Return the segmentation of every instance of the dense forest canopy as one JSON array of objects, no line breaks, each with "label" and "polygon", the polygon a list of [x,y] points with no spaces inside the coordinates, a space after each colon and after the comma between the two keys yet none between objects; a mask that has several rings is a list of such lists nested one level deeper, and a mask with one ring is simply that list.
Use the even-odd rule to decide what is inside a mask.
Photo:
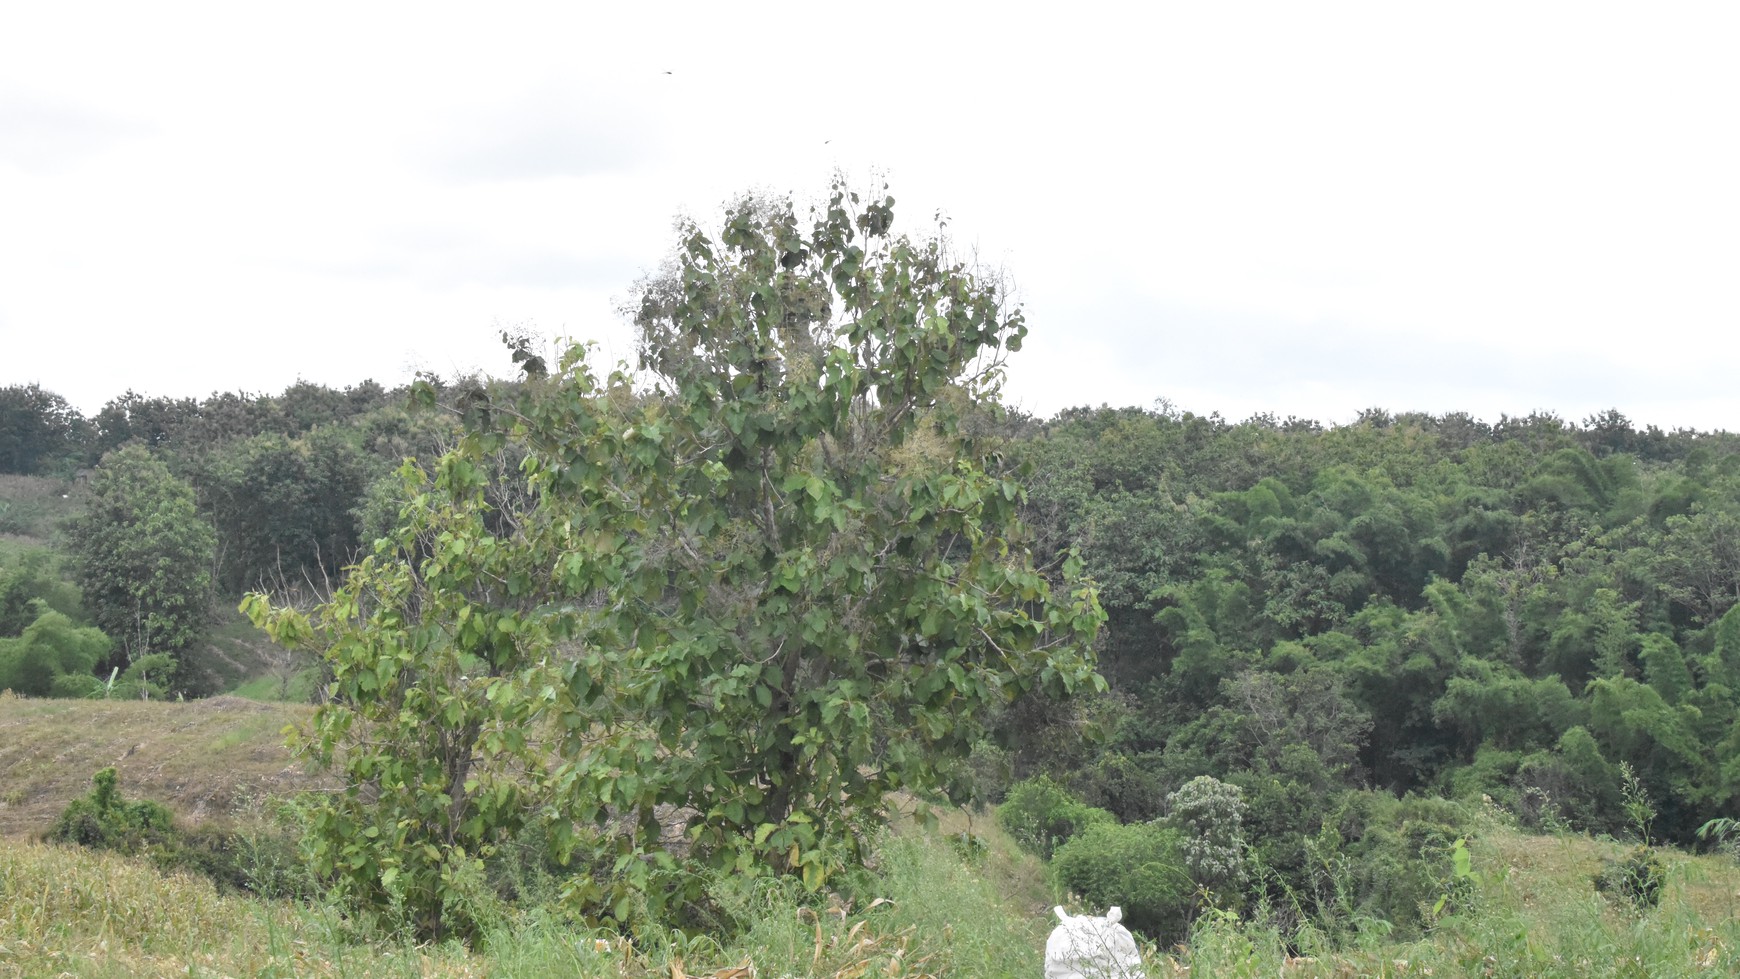
[{"label": "dense forest canopy", "polygon": [[[948,785],[957,801],[998,802],[1020,780],[1046,774],[1072,796],[1132,824],[1166,814],[1169,796],[1207,774],[1242,791],[1246,836],[1276,880],[1305,873],[1320,827],[1335,824],[1353,847],[1361,837],[1361,791],[1494,800],[1532,823],[1618,833],[1627,826],[1625,773],[1655,802],[1657,836],[1687,843],[1707,820],[1740,814],[1740,437],[1635,426],[1616,410],[1573,423],[1545,413],[1496,421],[1369,410],[1346,426],[1264,416],[1240,422],[1157,408],[1075,408],[1046,420],[1010,413],[963,417],[963,430],[996,446],[1006,472],[1024,477],[1021,511],[1041,566],[1058,570],[1073,552],[1096,584],[1108,619],[1097,648],[1109,691],[1056,702],[1034,692],[992,712],[989,735]],[[406,456],[430,462],[455,441],[473,389],[458,383],[440,391],[444,410],[412,410],[401,392],[366,383],[341,392],[302,383],[275,397],[220,393],[199,401],[122,395],[89,419],[37,386],[0,389],[0,463],[10,472],[65,480],[68,493],[94,499],[97,472],[145,456],[192,494],[188,515],[209,529],[211,597],[228,603],[248,587],[318,598],[396,517],[405,489],[391,471]],[[99,638],[89,562],[31,541],[6,549],[0,580],[0,685],[87,695],[92,684],[56,675],[127,666],[123,636]],[[158,671],[127,690],[208,693],[195,675]],[[16,508],[0,527],[18,533]]]},{"label": "dense forest canopy", "polygon": [[[1010,415],[994,431],[1027,474],[1026,519],[1053,563],[1077,548],[1111,618],[1101,643],[1101,669],[1113,684],[1111,739],[1093,753],[1139,759],[1153,785],[1116,790],[1155,800],[1179,777],[1163,774],[1194,751],[1206,759],[1242,750],[1205,731],[1238,678],[1325,670],[1372,724],[1348,777],[1398,789],[1480,784],[1485,790],[1602,793],[1612,780],[1571,777],[1560,741],[1592,736],[1606,764],[1629,760],[1674,804],[1667,819],[1677,834],[1731,804],[1739,772],[1717,767],[1735,733],[1734,691],[1740,690],[1740,620],[1726,617],[1740,593],[1740,440],[1729,434],[1637,428],[1615,410],[1573,424],[1544,413],[1487,423],[1472,418],[1368,411],[1348,426],[1262,416],[1238,423],[1161,408],[1076,408],[1046,420]],[[200,517],[215,530],[214,585],[223,595],[262,585],[331,580],[392,517],[390,472],[404,456],[432,457],[456,431],[450,413],[409,411],[403,395],[366,381],[341,392],[301,382],[275,397],[225,393],[198,400],[122,394],[89,419],[38,386],[0,389],[0,466],[13,473],[73,477],[124,445],[142,446],[195,491]],[[1558,798],[1568,812],[1597,812],[1594,798]]]},{"label": "dense forest canopy", "polygon": [[[0,604],[9,635],[19,636],[38,613],[56,610],[104,630],[111,646],[98,658],[96,676],[60,678],[58,688],[69,695],[90,693],[100,676],[131,691],[201,695],[219,692],[216,682],[187,651],[204,641],[214,602],[230,605],[247,588],[263,587],[310,599],[331,589],[364,542],[398,518],[386,478],[405,457],[434,458],[456,426],[439,412],[410,413],[404,393],[367,381],[340,391],[301,381],[275,396],[226,391],[202,399],[153,397],[125,391],[88,419],[57,394],[34,385],[0,388],[0,474],[56,481],[52,496],[66,495],[81,513],[55,529],[44,525],[41,504],[22,491],[0,501],[0,532],[18,537],[17,546],[0,549]],[[46,690],[56,679],[42,674],[30,682]],[[38,655],[39,663],[68,661]]]},{"label": "dense forest canopy", "polygon": [[[1678,835],[1733,801],[1735,771],[1717,769],[1735,746],[1736,617],[1729,614],[1740,594],[1740,444],[1730,436],[1634,429],[1614,412],[1575,426],[1546,415],[1483,425],[1465,417],[1391,416],[1378,410],[1339,428],[1261,418],[1238,424],[1164,411],[1076,410],[1030,428],[1014,443],[1030,465],[1030,517],[1055,547],[1079,546],[1111,616],[1100,666],[1126,696],[1103,756],[1127,753],[1154,784],[1139,797],[1150,799],[1206,763],[1220,770],[1256,762],[1262,751],[1225,725],[1252,680],[1324,673],[1372,726],[1346,775],[1398,790],[1454,787],[1508,795],[1535,790],[1569,813],[1600,813],[1598,793],[1617,791],[1607,769],[1572,771],[1570,764],[1630,762],[1674,804],[1663,817]],[[1601,754],[1569,758],[1566,747],[1593,743]]]}]

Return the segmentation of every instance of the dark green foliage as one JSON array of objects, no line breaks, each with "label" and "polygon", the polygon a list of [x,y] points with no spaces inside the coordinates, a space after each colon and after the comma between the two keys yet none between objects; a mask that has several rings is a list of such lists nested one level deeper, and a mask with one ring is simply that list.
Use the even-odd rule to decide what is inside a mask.
[{"label": "dark green foliage", "polygon": [[169,809],[151,800],[126,801],[120,794],[116,769],[110,766],[94,774],[92,793],[69,804],[43,838],[50,842],[78,845],[148,858],[160,871],[201,874],[226,891],[243,891],[271,898],[300,898],[312,896],[317,891],[302,862],[297,839],[300,829],[290,812],[280,813],[280,820],[227,829],[209,825],[186,828],[177,827]]},{"label": "dark green foliage", "polygon": [[91,432],[87,421],[59,395],[32,384],[0,387],[0,474],[57,474],[67,477],[81,463]]},{"label": "dark green foliage", "polygon": [[975,810],[981,810],[999,803],[1005,798],[1013,780],[1010,751],[987,740],[976,742],[967,756],[948,765],[941,788],[943,796],[954,805]]},{"label": "dark green foliage", "polygon": [[[96,455],[133,443],[189,463],[230,442],[272,433],[292,439],[322,426],[347,425],[368,414],[386,409],[403,400],[403,389],[390,393],[371,380],[341,391],[299,380],[278,396],[248,394],[244,392],[215,392],[205,399],[154,397],[130,391],[108,402],[93,420]],[[416,452],[386,453],[389,460]]]},{"label": "dark green foliage", "polygon": [[1467,671],[1475,675],[1452,677],[1446,682],[1443,695],[1432,705],[1432,716],[1440,728],[1459,733],[1465,752],[1484,747],[1506,750],[1523,750],[1548,747],[1569,727],[1587,723],[1588,705],[1578,701],[1556,674],[1531,681],[1515,672],[1475,659],[1468,663]]},{"label": "dark green foliage", "polygon": [[1380,920],[1403,936],[1417,936],[1439,916],[1465,908],[1473,893],[1466,843],[1466,818],[1460,806],[1444,800],[1410,795],[1399,799],[1383,792],[1347,791],[1326,800],[1296,800],[1310,809],[1310,818],[1293,822],[1284,831],[1269,836],[1250,823],[1255,857],[1250,897],[1276,924],[1289,932],[1308,922],[1317,933],[1337,939],[1351,938],[1367,923]]},{"label": "dark green foliage", "polygon": [[[1252,670],[1240,674],[1221,686],[1221,703],[1178,730],[1168,741],[1160,764],[1176,785],[1205,772],[1227,772],[1226,780],[1245,787],[1253,818],[1261,822],[1272,800],[1278,818],[1290,822],[1307,814],[1338,788],[1358,778],[1358,756],[1371,721],[1348,697],[1336,672],[1321,666],[1286,674]],[[1302,810],[1293,799],[1298,794],[1316,801]]]},{"label": "dark green foliage", "polygon": [[164,449],[181,443],[180,433],[194,423],[199,414],[199,403],[191,398],[176,399],[143,395],[130,389],[122,395],[109,401],[93,420],[97,429],[96,446],[98,454],[104,454],[129,444],[136,444],[148,449]]},{"label": "dark green foliage", "polygon": [[48,697],[67,699],[89,699],[101,697],[108,692],[104,680],[88,673],[70,673],[56,676],[50,686]]},{"label": "dark green foliage", "polygon": [[17,638],[0,637],[0,689],[9,689],[21,695],[42,697],[80,695],[77,691],[88,690],[83,681],[96,682],[90,671],[107,656],[111,645],[108,637],[95,628],[75,626],[68,617],[59,612],[46,609],[39,599],[34,605],[42,611]]},{"label": "dark green foliage", "polygon": [[[1653,831],[1678,843],[1740,801],[1740,437],[1639,428],[1614,409],[1573,424],[1547,413],[1497,421],[1370,409],[1348,426],[1262,416],[1237,424],[1170,408],[1069,409],[1046,421],[980,409],[946,383],[912,389],[886,370],[864,382],[923,406],[889,478],[911,477],[942,458],[933,437],[959,439],[994,477],[1024,466],[1027,495],[1003,499],[1032,529],[1010,543],[1053,577],[1073,555],[1097,583],[1107,622],[1096,646],[1112,691],[1062,702],[1038,687],[992,690],[939,669],[918,673],[905,690],[944,698],[982,695],[993,731],[958,729],[973,751],[935,766],[948,797],[965,803],[999,800],[1014,780],[1044,772],[1074,795],[1056,811],[1106,810],[1127,823],[1163,816],[1166,796],[1205,773],[1243,791],[1245,831],[1263,897],[1325,917],[1380,913],[1417,927],[1416,904],[1446,894],[1418,874],[1423,852],[1460,838],[1444,820],[1433,843],[1382,818],[1347,815],[1373,806],[1364,788],[1490,799],[1533,827],[1619,833],[1632,829],[1621,765],[1660,810]],[[693,708],[679,664],[719,661],[718,676],[760,659],[775,623],[857,592],[819,559],[856,530],[831,489],[851,486],[863,425],[835,441],[794,437],[841,404],[820,325],[856,307],[865,350],[906,325],[912,309],[838,293],[865,247],[861,231],[819,277],[815,262],[833,245],[775,205],[753,204],[730,215],[730,242],[693,235],[635,312],[669,396],[664,403],[602,378],[590,390],[614,431],[546,396],[564,369],[516,340],[523,382],[427,388],[448,411],[409,412],[373,383],[338,392],[301,382],[278,397],[222,394],[198,401],[123,395],[81,436],[77,414],[10,433],[45,446],[31,465],[62,474],[100,447],[138,444],[196,487],[201,510],[217,527],[219,588],[331,575],[358,544],[389,537],[419,555],[446,529],[477,549],[512,539],[514,523],[551,544],[558,524],[525,503],[533,488],[517,467],[533,457],[551,483],[549,512],[590,516],[596,502],[576,488],[616,453],[645,471],[675,438],[723,467],[619,513],[650,522],[617,540],[590,523],[561,557],[621,574],[645,601],[601,647],[686,650],[639,675],[659,678],[639,709]],[[407,540],[396,537],[406,503],[429,500],[437,479],[472,486],[434,463],[460,416],[471,423],[466,459],[488,512]],[[47,604],[82,626],[76,591],[32,557],[0,569],[0,633],[18,636]],[[914,718],[899,696],[867,697],[856,679],[811,704],[815,717],[875,728]],[[751,732],[786,702],[783,673],[764,681],[737,675],[720,697],[751,697],[739,728]],[[708,796],[707,833],[748,822],[755,800]],[[115,696],[163,690],[159,661],[148,658],[116,684]],[[490,611],[537,609],[531,563]],[[97,679],[42,666],[51,695],[90,695]],[[783,604],[778,617],[741,619],[726,594]],[[952,567],[967,536],[908,544],[900,562],[933,545]],[[418,457],[429,478],[378,479],[381,464]],[[1105,815],[1028,832],[1046,849]],[[676,621],[717,623],[722,643],[669,627]],[[1318,886],[1328,865],[1347,872],[1341,896]],[[746,519],[766,484],[782,506]],[[846,217],[884,221],[885,202],[874,201]],[[801,663],[832,663],[812,634]],[[602,665],[583,681],[595,699],[610,671]],[[607,890],[616,841],[601,833]],[[954,637],[924,636],[926,651],[952,650]],[[942,485],[928,478],[903,484],[921,497]],[[647,516],[685,511],[701,526]],[[622,557],[651,539],[680,543]],[[781,540],[744,549],[771,526]],[[31,392],[7,388],[0,407]],[[881,623],[906,612],[878,605]],[[539,455],[514,440],[543,439]]]},{"label": "dark green foliage", "polygon": [[1399,799],[1379,794],[1363,793],[1350,796],[1334,825],[1345,838],[1343,845],[1349,876],[1342,896],[1354,913],[1382,918],[1411,935],[1430,923],[1436,915],[1462,909],[1473,892],[1466,868],[1467,818],[1459,805],[1444,800],[1412,795]]},{"label": "dark green foliage", "polygon": [[1091,764],[1074,772],[1070,784],[1091,805],[1107,810],[1123,822],[1141,822],[1157,817],[1165,811],[1166,782],[1159,752],[1129,753],[1114,750],[1096,752]]},{"label": "dark green foliage", "polygon": [[1667,871],[1653,847],[1639,846],[1634,848],[1622,859],[1617,861],[1607,860],[1593,879],[1596,890],[1615,903],[1632,911],[1641,913],[1658,907]]},{"label": "dark green foliage", "polygon": [[132,447],[110,454],[92,479],[87,512],[69,523],[66,533],[78,582],[95,623],[117,644],[112,663],[123,667],[150,653],[176,654],[203,637],[207,623],[215,536],[196,511],[192,489],[141,447]]},{"label": "dark green foliage", "polygon": [[176,658],[164,653],[153,653],[136,659],[121,672],[107,692],[110,697],[117,699],[135,699],[146,700],[163,699],[170,691],[170,687],[178,672]]},{"label": "dark green foliage", "polygon": [[[1095,728],[1080,714],[1056,737],[1027,738],[1005,717],[1016,771],[1043,771],[1128,820],[1144,816],[1141,800],[1207,773],[1244,791],[1244,824],[1265,905],[1293,907],[1323,923],[1376,915],[1411,931],[1462,902],[1455,853],[1465,833],[1458,819],[1380,813],[1363,785],[1488,799],[1541,828],[1621,832],[1634,822],[1627,801],[1648,791],[1656,833],[1678,841],[1740,799],[1740,613],[1730,612],[1740,594],[1740,439],[1635,429],[1615,411],[1573,425],[1542,413],[1485,426],[1466,418],[1371,412],[1339,429],[1259,418],[1238,425],[1162,410],[1069,410],[1034,430],[1020,449],[1036,470],[1029,517],[1058,551],[1073,545],[1103,582],[1108,624],[1103,640],[1116,722]],[[1620,765],[1636,771],[1628,796]]]},{"label": "dark green foliage", "polygon": [[1537,752],[1518,759],[1510,783],[1513,792],[1491,791],[1492,796],[1503,798],[1525,825],[1544,829],[1562,825],[1593,832],[1618,832],[1625,824],[1618,769],[1603,756],[1600,746],[1585,726],[1575,726],[1564,732],[1551,752]]},{"label": "dark green foliage", "polygon": [[1740,513],[1735,513],[1731,484],[1722,488],[1728,492],[1725,505],[1693,504],[1688,514],[1667,517],[1654,569],[1672,600],[1700,622],[1712,622],[1723,616],[1740,598]]},{"label": "dark green foliage", "polygon": [[181,871],[202,874],[223,891],[244,892],[266,898],[296,900],[312,898],[324,892],[324,886],[311,875],[301,847],[308,799],[301,797],[274,800],[221,823],[208,822],[192,827],[179,827],[149,854],[154,864],[166,872]]},{"label": "dark green foliage", "polygon": [[26,546],[15,552],[0,554],[0,636],[18,636],[47,609],[61,613],[81,625],[86,621],[77,588],[60,576],[56,555],[49,550]]},{"label": "dark green foliage", "polygon": [[1282,754],[1279,767],[1267,772],[1244,770],[1229,772],[1225,780],[1241,789],[1245,805],[1243,824],[1250,847],[1250,859],[1288,887],[1305,887],[1314,868],[1307,844],[1332,819],[1350,793],[1325,777],[1320,760],[1305,747],[1299,746]]},{"label": "dark green foliage", "polygon": [[[324,592],[357,555],[366,494],[406,456],[432,460],[454,429],[453,419],[439,412],[407,412],[403,391],[389,392],[371,381],[340,391],[300,380],[278,396],[223,392],[201,399],[149,397],[131,391],[111,401],[97,417],[84,459],[127,446],[141,448],[195,488],[200,515],[216,529],[213,586],[234,595],[246,587],[268,587],[289,597]],[[401,499],[378,505],[373,530],[385,530],[387,507],[395,517]]]},{"label": "dark green foliage", "polygon": [[293,439],[272,432],[232,442],[204,457],[194,479],[203,510],[213,523],[219,545],[218,585],[232,593],[250,587],[298,585],[336,579],[343,567],[353,562],[359,544],[357,511],[371,485],[387,468],[357,446],[355,433],[328,425]]},{"label": "dark green foliage", "polygon": [[1669,637],[1651,633],[1643,638],[1639,660],[1645,679],[1667,703],[1677,704],[1692,694],[1697,688],[1684,656]]},{"label": "dark green foliage", "polygon": [[69,804],[46,835],[46,840],[134,854],[152,844],[164,842],[172,832],[172,818],[168,809],[158,803],[147,800],[127,802],[119,795],[117,769],[110,767],[98,771],[93,777],[93,791]]},{"label": "dark green foliage", "polygon": [[1078,896],[1084,906],[1093,908],[1122,907],[1124,925],[1165,946],[1185,938],[1192,915],[1198,906],[1199,888],[1190,876],[1179,831],[1154,823],[1124,825],[1111,822],[1097,822],[1059,847],[1052,861],[1052,871],[1060,887]]},{"label": "dark green foliage", "polygon": [[349,394],[306,381],[300,380],[287,387],[276,402],[282,421],[281,431],[287,435],[295,435],[313,430],[321,426],[334,424],[354,413],[358,407],[369,404],[374,398],[367,392],[358,392],[358,397],[354,399]]},{"label": "dark green foliage", "polygon": [[1111,813],[1088,805],[1045,775],[1013,785],[1006,799],[997,809],[997,821],[1023,848],[1048,860],[1058,848],[1091,826],[1117,822]]}]

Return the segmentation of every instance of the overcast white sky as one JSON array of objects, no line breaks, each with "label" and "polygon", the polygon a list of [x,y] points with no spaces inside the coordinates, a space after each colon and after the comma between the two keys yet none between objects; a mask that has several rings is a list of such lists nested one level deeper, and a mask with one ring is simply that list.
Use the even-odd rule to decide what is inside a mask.
[{"label": "overcast white sky", "polygon": [[904,229],[921,234],[940,207],[959,245],[1008,270],[1033,332],[1010,366],[1009,401],[1042,415],[1076,404],[1172,404],[1237,420],[1262,410],[1346,423],[1363,407],[1499,416],[1547,409],[1574,421],[1610,406],[1663,428],[1740,429],[1740,6],[1732,4],[1166,4],[812,3],[322,4],[6,4],[0,8],[0,384],[38,382],[90,413],[124,390],[178,396],[233,390],[275,393],[299,377],[341,387],[372,377],[390,386],[416,370],[509,372],[496,335],[505,326],[598,340],[615,357],[633,352],[615,305],[674,245],[674,216],[712,217],[727,198],[752,188],[820,197],[836,167],[864,184],[885,172]]}]

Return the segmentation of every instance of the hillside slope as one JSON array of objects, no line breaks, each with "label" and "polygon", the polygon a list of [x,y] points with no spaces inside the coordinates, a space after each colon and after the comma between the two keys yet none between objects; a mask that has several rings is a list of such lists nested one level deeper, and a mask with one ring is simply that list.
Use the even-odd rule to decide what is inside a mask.
[{"label": "hillside slope", "polygon": [[321,785],[285,747],[283,729],[308,721],[313,709],[305,705],[267,704],[229,696],[182,703],[162,702],[46,700],[22,698],[0,693],[0,837],[27,836],[44,830],[69,801],[88,792],[92,773],[111,764],[119,770],[121,791],[127,798],[154,799],[167,805],[182,819],[194,822],[222,816],[266,795],[282,795]]}]

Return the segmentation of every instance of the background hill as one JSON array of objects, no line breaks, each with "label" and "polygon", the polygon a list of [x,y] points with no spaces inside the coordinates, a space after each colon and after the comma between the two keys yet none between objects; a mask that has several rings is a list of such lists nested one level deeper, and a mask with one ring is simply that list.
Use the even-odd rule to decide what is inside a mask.
[{"label": "background hill", "polygon": [[285,746],[284,727],[306,721],[313,709],[302,705],[264,703],[227,696],[183,703],[28,699],[0,693],[0,821],[0,837],[24,837],[43,832],[69,802],[90,792],[92,773],[109,766],[117,767],[123,792],[129,797],[165,802],[183,820],[195,822],[226,816],[269,796],[284,796],[326,784],[308,774]]}]

